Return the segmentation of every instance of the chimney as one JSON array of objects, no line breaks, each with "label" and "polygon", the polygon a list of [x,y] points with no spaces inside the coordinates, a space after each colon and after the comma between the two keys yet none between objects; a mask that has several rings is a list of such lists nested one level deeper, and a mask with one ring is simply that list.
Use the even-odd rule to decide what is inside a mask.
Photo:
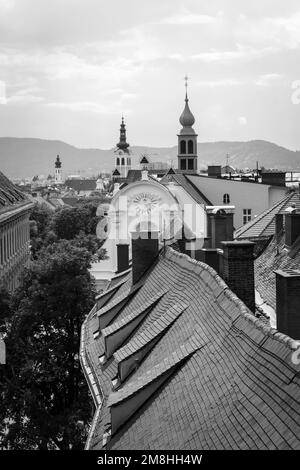
[{"label": "chimney", "polygon": [[196,254],[195,258],[200,261],[210,266],[217,272],[219,272],[219,256],[218,251],[217,249],[207,248],[201,248],[203,249],[197,251]]},{"label": "chimney", "polygon": [[278,331],[298,340],[300,339],[300,270],[287,270],[289,271],[275,270],[276,278],[276,305],[277,327]]},{"label": "chimney", "polygon": [[159,231],[138,231],[136,232],[132,232],[132,270],[133,284],[139,281],[142,276],[149,268],[153,264],[157,257],[159,252]]},{"label": "chimney", "polygon": [[292,212],[285,215],[285,244],[289,247],[291,247],[299,236],[300,236],[300,213]]},{"label": "chimney", "polygon": [[284,215],[281,213],[277,213],[275,216],[275,234],[277,239],[282,232],[284,227]]},{"label": "chimney", "polygon": [[222,210],[219,210],[214,213],[209,214],[208,219],[208,231],[207,235],[211,238],[211,248],[221,248],[222,241],[233,241],[233,213],[226,213]]},{"label": "chimney", "polygon": [[279,186],[285,186],[285,184],[286,172],[273,170],[265,170],[261,172],[261,174],[262,180],[260,181],[264,184]]},{"label": "chimney", "polygon": [[129,269],[129,245],[127,244],[117,244],[117,273],[120,273]]},{"label": "chimney", "polygon": [[232,291],[239,297],[253,313],[255,310],[255,300],[254,277],[254,243],[249,241],[226,241],[222,243],[223,252],[221,261],[220,259],[221,274],[224,280]]},{"label": "chimney", "polygon": [[207,171],[209,177],[221,178],[221,165],[209,165]]}]

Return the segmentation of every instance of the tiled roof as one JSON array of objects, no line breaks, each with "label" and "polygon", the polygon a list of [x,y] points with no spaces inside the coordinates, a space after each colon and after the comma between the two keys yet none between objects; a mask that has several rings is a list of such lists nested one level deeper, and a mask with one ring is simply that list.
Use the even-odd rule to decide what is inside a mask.
[{"label": "tiled roof", "polygon": [[[105,352],[105,338],[101,335],[95,340],[93,336],[94,326],[89,316],[85,324],[85,352],[97,377],[103,398],[101,408],[95,416],[88,443],[90,449],[101,449],[105,441],[107,449],[166,449],[300,449],[300,367],[291,362],[291,355],[298,345],[294,341],[270,328],[253,316],[245,306],[210,267],[168,248],[160,256],[159,260],[151,271],[146,274],[143,285],[112,321],[111,325],[143,306],[148,299],[161,289],[167,289],[161,300],[153,306],[122,347],[103,365],[99,365],[99,357]],[[136,368],[127,376],[117,391],[113,391],[112,381],[118,374],[118,364],[126,347],[142,348],[147,340],[152,341],[153,337],[151,330],[168,318],[170,307],[182,302],[188,306],[170,323],[166,320],[164,332],[139,361]],[[126,403],[137,396],[132,413]],[[123,418],[118,421],[118,407],[123,407],[124,401]],[[112,429],[111,437],[103,442],[103,434]],[[168,374],[167,380],[162,380],[163,374]]]},{"label": "tiled roof", "polygon": [[210,201],[206,197],[193,183],[189,178],[189,176],[184,174],[179,173],[175,173],[173,169],[173,172],[170,171],[160,180],[161,184],[166,184],[173,181],[180,185],[198,204],[205,205],[212,205]]},{"label": "tiled roof", "polygon": [[0,171],[0,214],[7,212],[22,205],[30,203],[29,202],[28,198]]},{"label": "tiled roof", "polygon": [[71,188],[78,192],[81,191],[92,191],[96,189],[96,179],[68,179],[70,180],[66,180],[64,184],[67,188]]},{"label": "tiled roof", "polygon": [[249,239],[265,237],[269,237],[275,234],[275,217],[277,213],[284,213],[287,208],[293,204],[294,204],[297,209],[300,210],[300,198],[298,192],[292,192],[281,200],[249,222],[237,230],[236,231],[234,237],[237,239]]},{"label": "tiled roof", "polygon": [[274,236],[270,243],[260,256],[255,261],[255,282],[256,288],[266,303],[276,310],[276,277],[274,273],[275,270],[300,270],[300,239],[296,241],[291,250],[287,250],[284,243],[284,233],[279,240]]}]

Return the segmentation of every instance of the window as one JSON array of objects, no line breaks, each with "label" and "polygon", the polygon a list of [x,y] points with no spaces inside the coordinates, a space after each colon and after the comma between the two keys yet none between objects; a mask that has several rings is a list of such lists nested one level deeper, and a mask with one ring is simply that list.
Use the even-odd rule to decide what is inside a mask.
[{"label": "window", "polygon": [[193,142],[194,141],[190,140],[188,142],[188,154],[192,154],[194,153],[193,146]]},{"label": "window", "polygon": [[180,166],[181,166],[181,170],[186,170],[186,159],[181,159]]},{"label": "window", "polygon": [[193,159],[188,159],[188,168],[189,170],[193,170],[194,168]]},{"label": "window", "polygon": [[121,165],[125,165],[125,160],[126,159],[122,158],[121,163]]},{"label": "window", "polygon": [[229,194],[224,194],[223,197],[223,203],[225,204],[229,204],[230,202],[230,198]]},{"label": "window", "polygon": [[186,154],[186,141],[182,140],[180,143],[180,153],[182,154]]},{"label": "window", "polygon": [[243,209],[243,223],[244,225],[250,221],[251,219],[251,214],[252,210],[250,209]]},{"label": "window", "polygon": [[130,166],[131,164],[131,158],[127,158],[127,165]]},{"label": "window", "polygon": [[116,164],[118,167],[120,164],[120,159],[118,156]]}]

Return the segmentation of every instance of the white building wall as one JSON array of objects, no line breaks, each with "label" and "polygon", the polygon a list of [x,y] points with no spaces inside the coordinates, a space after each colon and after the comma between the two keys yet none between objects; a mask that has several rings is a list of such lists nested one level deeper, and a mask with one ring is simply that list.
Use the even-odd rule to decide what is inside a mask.
[{"label": "white building wall", "polygon": [[251,213],[252,219],[284,197],[286,193],[286,187],[278,187],[255,183],[252,183],[198,176],[188,176],[192,183],[196,185],[199,189],[211,202],[214,205],[224,204],[223,200],[224,194],[229,194],[230,198],[229,204],[235,206],[234,221],[234,227],[236,229],[243,225],[243,209],[251,209]]}]

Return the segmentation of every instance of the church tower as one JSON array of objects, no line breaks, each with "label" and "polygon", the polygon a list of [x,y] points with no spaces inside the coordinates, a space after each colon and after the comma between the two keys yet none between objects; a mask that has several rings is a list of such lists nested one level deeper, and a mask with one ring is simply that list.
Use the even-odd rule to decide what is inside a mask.
[{"label": "church tower", "polygon": [[185,77],[185,85],[186,89],[185,102],[185,106],[183,111],[180,117],[179,121],[182,127],[178,136],[178,168],[181,172],[188,173],[195,173],[197,170],[197,135],[192,127],[195,122],[195,118],[190,110],[188,102],[189,102],[187,91],[187,83],[188,77]]},{"label": "church tower", "polygon": [[126,129],[124,121],[124,117],[122,115],[122,121],[120,127],[120,137],[119,141],[116,146],[117,148],[115,151],[115,168],[113,176],[118,176],[122,178],[126,178],[129,170],[131,169],[131,158],[129,148],[129,144],[126,140]]},{"label": "church tower", "polygon": [[60,184],[63,182],[62,179],[62,170],[61,166],[62,164],[59,156],[58,154],[55,163],[55,183]]}]

